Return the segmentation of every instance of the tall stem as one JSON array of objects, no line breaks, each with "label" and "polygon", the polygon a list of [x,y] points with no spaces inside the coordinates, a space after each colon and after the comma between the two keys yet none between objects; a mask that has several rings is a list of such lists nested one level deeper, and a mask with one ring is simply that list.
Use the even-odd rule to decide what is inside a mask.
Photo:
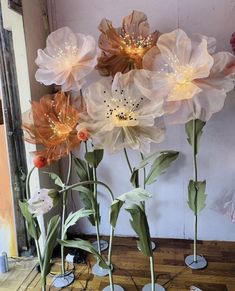
[{"label": "tall stem", "polygon": [[150,258],[150,262],[151,278],[151,291],[155,291],[155,279],[154,264],[154,259],[153,254]]},{"label": "tall stem", "polygon": [[[144,176],[144,183],[143,184],[145,190],[146,188],[146,170],[145,166],[143,170]],[[142,207],[145,213],[145,202],[144,201],[140,204],[142,204]],[[144,161],[144,155],[141,153],[140,153],[142,161],[143,159]]]},{"label": "tall stem", "polygon": [[[99,221],[99,215],[97,199],[97,184],[94,184],[94,199],[96,203],[95,206],[95,212],[94,216],[95,222],[96,231],[97,241],[98,251],[100,255],[101,253],[100,238]],[[93,177],[94,181],[97,181],[97,176],[96,169],[97,168],[93,167]]]},{"label": "tall stem", "polygon": [[[197,152],[197,146],[196,127],[196,121],[194,118],[193,123],[193,159],[194,177],[194,182],[198,183],[197,182],[198,180],[197,165],[197,156],[196,158]],[[197,220],[198,220],[197,213],[197,190],[196,188],[195,199],[194,203],[195,205],[194,224],[194,245],[193,249],[194,249],[193,253],[194,261],[195,263],[197,260],[197,229],[198,225]]]},{"label": "tall stem", "polygon": [[[63,202],[62,209],[62,219],[61,236],[61,240],[64,240],[64,231],[65,215],[67,203],[67,195],[68,191],[64,191],[63,194],[63,199],[62,197]],[[72,156],[70,152],[68,159],[68,171],[65,186],[64,184],[65,189],[66,187],[69,183],[70,178],[71,174],[72,162]],[[64,274],[65,274],[65,262],[64,247],[65,246],[61,245],[61,264],[62,262],[61,269],[61,273]]]},{"label": "tall stem", "polygon": [[111,225],[110,234],[109,246],[108,257],[109,273],[110,290],[113,291],[114,291],[113,279],[112,270],[112,246],[114,233],[114,229]]},{"label": "tall stem", "polygon": [[129,169],[132,175],[132,170],[133,172],[132,167],[129,159],[126,148],[124,148],[124,152],[125,156]]},{"label": "tall stem", "polygon": [[33,172],[35,168],[35,165],[29,172],[27,175],[26,180],[26,199],[29,200],[30,198],[30,179]]}]

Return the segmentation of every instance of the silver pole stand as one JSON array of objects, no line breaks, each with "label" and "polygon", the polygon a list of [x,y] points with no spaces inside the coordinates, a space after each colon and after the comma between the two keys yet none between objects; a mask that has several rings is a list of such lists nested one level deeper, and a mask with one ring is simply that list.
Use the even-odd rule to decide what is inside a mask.
[{"label": "silver pole stand", "polygon": [[[156,283],[154,285],[154,291],[165,291],[166,289],[162,286]],[[148,284],[146,284],[142,289],[142,291],[153,291],[152,288],[152,284],[150,283]]]},{"label": "silver pole stand", "polygon": [[109,287],[111,286],[107,286],[102,290],[105,291],[124,291],[124,290],[121,286],[114,284],[113,286],[113,290]]},{"label": "silver pole stand", "polygon": [[74,282],[75,278],[75,276],[73,272],[74,271],[69,271],[65,272],[65,274],[60,274],[55,276],[53,280],[53,286],[57,288],[62,288],[66,287],[70,285]]},{"label": "silver pole stand", "polygon": [[[100,248],[101,252],[107,250],[109,246],[108,242],[105,240],[100,240]],[[93,241],[95,242],[92,242],[93,247],[98,251],[98,241]]]}]

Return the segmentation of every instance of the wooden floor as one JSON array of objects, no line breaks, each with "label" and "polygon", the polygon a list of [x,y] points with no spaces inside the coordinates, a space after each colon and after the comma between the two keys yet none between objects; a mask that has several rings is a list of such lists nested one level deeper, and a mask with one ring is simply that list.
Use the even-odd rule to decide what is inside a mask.
[{"label": "wooden floor", "polygon": [[[203,254],[207,259],[209,264],[207,268],[203,270],[194,271],[184,266],[184,259],[187,255],[192,253],[192,242],[185,240],[161,239],[156,239],[157,248],[154,253],[155,259],[155,267],[158,283],[164,286],[167,291],[189,291],[192,285],[197,287],[204,291],[235,291],[235,243],[225,242],[199,242],[199,254]],[[122,285],[126,291],[130,291],[141,290],[144,284],[150,282],[149,262],[148,258],[143,256],[136,248],[136,243],[135,239],[129,238],[114,238],[113,254],[114,278],[115,283]],[[72,290],[89,290],[96,291],[101,290],[108,285],[108,277],[104,278],[97,278],[92,275],[90,267],[94,261],[92,258],[88,258],[87,264],[77,265],[75,270],[76,280],[71,287],[63,289],[67,291]],[[31,268],[28,276],[17,290],[29,290],[40,291],[40,277],[35,270]],[[53,278],[48,276],[48,290],[59,290],[50,286]],[[54,266],[54,269],[60,269],[58,261]],[[14,289],[2,289],[0,285],[0,290],[5,290],[14,291]]]}]

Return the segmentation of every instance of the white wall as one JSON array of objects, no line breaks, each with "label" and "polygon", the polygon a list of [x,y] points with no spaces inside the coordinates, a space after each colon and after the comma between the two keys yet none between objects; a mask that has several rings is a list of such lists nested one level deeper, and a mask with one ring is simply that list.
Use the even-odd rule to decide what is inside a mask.
[{"label": "white wall", "polygon": [[[187,32],[197,32],[216,37],[219,49],[230,49],[229,44],[230,36],[235,29],[234,19],[235,7],[235,0],[190,0],[151,0],[147,1],[137,0],[120,0],[116,1],[104,0],[95,1],[89,0],[50,0],[51,9],[50,14],[54,29],[67,25],[75,31],[90,34],[97,38],[99,34],[97,26],[103,17],[113,20],[115,25],[119,25],[123,16],[127,15],[134,9],[144,11],[148,16],[152,28],[165,32],[181,27]],[[199,157],[199,179],[207,179],[208,206],[201,214],[199,218],[199,238],[207,240],[235,240],[235,227],[228,218],[224,217],[210,209],[212,202],[226,191],[235,190],[235,136],[234,132],[235,116],[235,95],[233,91],[227,99],[226,104],[223,110],[211,118],[206,127],[201,142],[201,151]],[[187,187],[188,181],[192,176],[191,149],[185,141],[184,126],[172,126],[168,128],[165,142],[160,145],[153,146],[151,150],[162,149],[175,149],[181,152],[180,157],[166,174],[160,178],[154,186],[149,188],[152,192],[153,196],[147,207],[152,236],[157,237],[192,238],[193,234],[193,216],[187,205]],[[115,155],[106,155],[98,174],[100,179],[108,183],[118,196],[131,188],[129,181],[129,173],[122,153]],[[102,194],[100,201],[102,208],[102,216],[101,233],[108,234],[108,198]],[[134,235],[128,223],[128,215],[123,212],[120,218],[116,233],[120,235]],[[88,233],[94,233],[94,229],[86,221],[76,229]],[[131,153],[132,164],[137,163],[139,156],[135,153]],[[70,206],[74,209],[74,205],[80,205],[76,196]],[[98,73],[93,73],[92,80],[99,79]]]}]

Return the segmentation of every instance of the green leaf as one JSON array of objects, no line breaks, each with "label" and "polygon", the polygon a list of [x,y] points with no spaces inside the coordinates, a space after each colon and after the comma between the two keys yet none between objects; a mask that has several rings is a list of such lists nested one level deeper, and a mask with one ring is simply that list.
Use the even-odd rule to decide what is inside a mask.
[{"label": "green leaf", "polygon": [[154,161],[148,174],[145,181],[147,185],[149,185],[155,182],[159,176],[166,172],[166,171],[170,166],[173,161],[178,157],[179,153],[180,152],[172,151],[164,151],[159,154]]},{"label": "green leaf", "polygon": [[52,172],[43,172],[47,174],[48,174],[50,178],[54,181],[54,183],[62,188],[64,187],[64,184],[58,175]]},{"label": "green leaf", "polygon": [[[76,170],[77,174],[80,179],[80,181],[84,181],[93,180],[92,168],[91,170],[90,166],[87,170],[87,165],[86,161],[83,160],[75,157],[76,156],[73,156],[73,160],[75,164],[76,168]],[[89,170],[89,174],[88,172]],[[90,180],[89,178],[90,176]]]},{"label": "green leaf", "polygon": [[50,262],[53,252],[60,230],[60,222],[61,220],[59,215],[56,215],[50,219],[47,230],[47,233],[45,247],[43,259],[42,276],[42,277],[45,281],[46,276],[49,274],[51,265]]},{"label": "green leaf", "polygon": [[203,132],[203,130],[202,130],[206,123],[207,122],[202,121],[198,119],[194,120],[191,120],[190,121],[186,123],[185,128],[187,136],[187,139],[190,145],[193,146],[194,140],[194,121],[195,121],[195,142],[196,140],[195,149],[195,154],[197,154],[198,153],[199,145],[200,138]]},{"label": "green leaf", "polygon": [[102,149],[98,149],[91,152],[87,152],[85,155],[85,158],[88,163],[89,163],[91,167],[93,167],[97,168],[100,162],[102,161],[104,152]]},{"label": "green leaf", "polygon": [[38,224],[37,218],[33,217],[33,215],[29,212],[28,208],[28,204],[27,202],[23,202],[19,201],[19,206],[21,210],[21,212],[25,219],[27,223],[27,225],[28,231],[30,236],[35,239],[38,240],[41,234],[39,225]]},{"label": "green leaf", "polygon": [[139,170],[138,168],[134,168],[131,176],[130,181],[134,187],[137,187],[138,186],[139,174]]},{"label": "green leaf", "polygon": [[81,249],[90,253],[94,255],[97,260],[99,264],[102,268],[109,269],[109,267],[103,258],[96,250],[90,242],[80,239],[76,239],[78,240],[58,240],[60,244],[64,246],[65,247],[72,248],[76,248]]},{"label": "green leaf", "polygon": [[125,202],[117,199],[115,199],[112,204],[110,208],[110,223],[114,229],[116,226],[117,221],[119,214],[119,213],[121,209],[121,208]]},{"label": "green leaf", "polygon": [[[89,189],[83,186],[77,186],[74,190],[78,191],[83,204],[84,204],[86,210],[91,210],[96,209],[97,212],[98,210],[97,217],[99,217],[99,222],[100,220],[99,210],[99,206],[97,202],[98,201],[95,201],[93,194],[93,192]],[[90,222],[93,226],[95,226],[95,222],[94,215],[90,215],[88,218]]]},{"label": "green leaf", "polygon": [[134,203],[139,203],[145,201],[151,197],[151,196],[150,192],[144,189],[140,188],[136,188],[132,190],[123,194],[114,200],[111,206],[110,211],[110,223],[115,229],[117,221],[121,208],[125,202]]},{"label": "green leaf", "polygon": [[152,256],[152,252],[151,241],[148,223],[146,215],[144,211],[138,205],[134,204],[133,205],[125,209],[131,214],[132,220],[130,220],[131,225],[134,231],[135,231],[139,238],[139,246],[143,254],[149,257]]},{"label": "green leaf", "polygon": [[188,190],[188,204],[191,209],[194,213],[196,215],[205,208],[206,204],[206,199],[207,195],[205,194],[206,182],[207,181],[200,181],[196,182],[192,180],[189,181]]},{"label": "green leaf", "polygon": [[81,209],[73,213],[70,213],[67,218],[64,224],[63,232],[64,234],[65,235],[69,227],[73,226],[74,225],[82,218],[87,217],[94,214],[94,211],[90,210]]}]

